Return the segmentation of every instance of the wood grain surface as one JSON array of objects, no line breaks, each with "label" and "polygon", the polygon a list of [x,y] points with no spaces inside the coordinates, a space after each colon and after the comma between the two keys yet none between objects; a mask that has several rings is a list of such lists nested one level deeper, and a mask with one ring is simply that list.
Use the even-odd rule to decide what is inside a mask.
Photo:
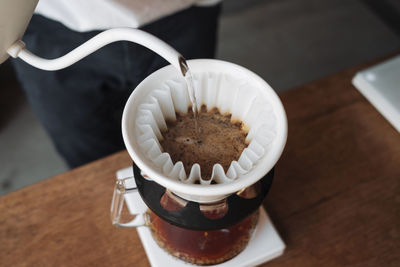
[{"label": "wood grain surface", "polygon": [[[351,79],[357,71],[368,66],[364,64],[310,83],[280,95],[288,115],[289,133],[287,146],[277,166],[273,186],[265,202],[265,207],[287,245],[284,255],[264,265],[270,266],[400,266],[400,134],[351,86]],[[117,229],[110,224],[109,211],[116,171],[131,164],[128,153],[124,151],[93,163],[46,180],[0,198],[0,266],[150,266],[135,229]]]}]

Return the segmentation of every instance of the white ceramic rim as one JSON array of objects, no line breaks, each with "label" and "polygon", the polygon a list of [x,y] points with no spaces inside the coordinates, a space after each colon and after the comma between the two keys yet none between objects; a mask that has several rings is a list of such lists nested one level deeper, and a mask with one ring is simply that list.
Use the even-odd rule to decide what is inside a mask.
[{"label": "white ceramic rim", "polygon": [[143,99],[154,89],[160,88],[160,84],[167,80],[179,77],[181,74],[171,65],[161,68],[150,75],[139,84],[130,96],[124,108],[122,119],[122,129],[123,139],[127,150],[132,159],[141,170],[153,180],[163,186],[173,191],[187,195],[191,195],[203,197],[208,197],[231,194],[249,186],[253,184],[266,175],[275,165],[282,153],[287,139],[287,117],[283,106],[278,96],[272,88],[260,77],[251,71],[239,65],[224,61],[212,59],[196,59],[187,61],[192,73],[200,72],[214,72],[225,73],[238,77],[243,76],[258,88],[266,89],[261,92],[267,97],[274,111],[277,120],[276,133],[273,143],[266,154],[258,161],[253,169],[232,183],[222,184],[203,185],[195,184],[186,184],[179,181],[169,178],[158,171],[148,166],[145,162],[149,161],[143,153],[136,141],[135,136],[135,131],[130,129],[134,129],[137,107],[141,104],[140,99]]}]

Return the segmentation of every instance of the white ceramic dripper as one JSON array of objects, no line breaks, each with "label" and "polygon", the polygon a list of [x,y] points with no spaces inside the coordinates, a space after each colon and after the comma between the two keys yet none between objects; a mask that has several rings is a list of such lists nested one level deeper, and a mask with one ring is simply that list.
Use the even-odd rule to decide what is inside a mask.
[{"label": "white ceramic dripper", "polygon": [[[143,142],[139,128],[141,123],[140,119],[141,105],[153,97],[152,93],[165,87],[165,81],[183,78],[172,66],[167,66],[153,73],[140,83],[135,89],[128,100],[124,110],[122,121],[122,131],[125,145],[132,159],[147,177],[185,199],[201,203],[211,203],[222,199],[255,183],[270,171],[278,160],[286,143],[287,131],[287,123],[285,111],[279,98],[271,87],[261,78],[249,70],[235,64],[218,60],[206,59],[188,60],[189,68],[194,76],[202,74],[206,81],[209,73],[246,82],[246,87],[241,88],[241,93],[237,94],[238,101],[244,101],[245,90],[251,91],[255,99],[262,103],[268,103],[276,121],[274,128],[275,136],[265,152],[257,161],[255,165],[229,183],[213,184],[199,184],[185,183],[175,177],[169,177],[163,170],[162,166],[156,164],[147,151],[143,150]],[[235,90],[229,91],[229,87],[220,83],[214,90],[219,90],[224,94],[231,94]],[[259,118],[255,116],[244,116],[243,121],[251,124],[251,120],[258,119],[266,120],[266,117]],[[225,103],[223,97],[222,101],[235,116],[235,106],[229,106],[235,102]],[[181,96],[173,100],[175,107],[182,106]],[[197,103],[199,107],[203,103]]]}]

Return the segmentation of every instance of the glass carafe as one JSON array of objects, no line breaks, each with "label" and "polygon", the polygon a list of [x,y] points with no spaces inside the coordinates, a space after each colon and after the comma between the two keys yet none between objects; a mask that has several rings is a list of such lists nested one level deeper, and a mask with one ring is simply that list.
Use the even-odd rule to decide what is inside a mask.
[{"label": "glass carafe", "polygon": [[[240,221],[228,226],[210,230],[198,230],[190,229],[176,225],[163,219],[147,207],[144,203],[140,204],[142,200],[135,185],[134,177],[121,180],[117,180],[111,210],[112,220],[115,225],[123,227],[133,227],[142,226],[149,227],[153,238],[158,245],[170,254],[187,262],[199,265],[208,265],[221,263],[234,257],[244,250],[250,239],[258,221],[259,213],[259,208]],[[204,217],[213,220],[217,220],[222,218],[227,214],[229,207],[226,199],[224,199],[213,203],[199,204],[200,211]],[[188,201],[176,195],[167,188],[160,198],[160,204],[163,209],[172,212],[182,210],[188,203]],[[128,203],[128,207],[134,205],[136,210],[130,213],[138,213],[135,219],[125,224],[120,222],[122,207],[125,199]],[[256,195],[260,185],[258,183],[250,187],[237,193],[238,196],[250,199]]]}]

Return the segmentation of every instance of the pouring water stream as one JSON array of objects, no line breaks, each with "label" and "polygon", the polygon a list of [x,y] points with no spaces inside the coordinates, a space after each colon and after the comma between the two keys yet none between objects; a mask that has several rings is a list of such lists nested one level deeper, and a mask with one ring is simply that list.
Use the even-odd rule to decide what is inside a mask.
[{"label": "pouring water stream", "polygon": [[179,61],[180,62],[182,75],[183,75],[186,82],[189,97],[192,105],[192,109],[194,121],[195,125],[196,133],[200,133],[200,128],[198,124],[198,118],[199,120],[198,113],[198,109],[196,96],[194,86],[193,77],[190,70],[188,65],[187,65],[186,61],[182,56]]}]

